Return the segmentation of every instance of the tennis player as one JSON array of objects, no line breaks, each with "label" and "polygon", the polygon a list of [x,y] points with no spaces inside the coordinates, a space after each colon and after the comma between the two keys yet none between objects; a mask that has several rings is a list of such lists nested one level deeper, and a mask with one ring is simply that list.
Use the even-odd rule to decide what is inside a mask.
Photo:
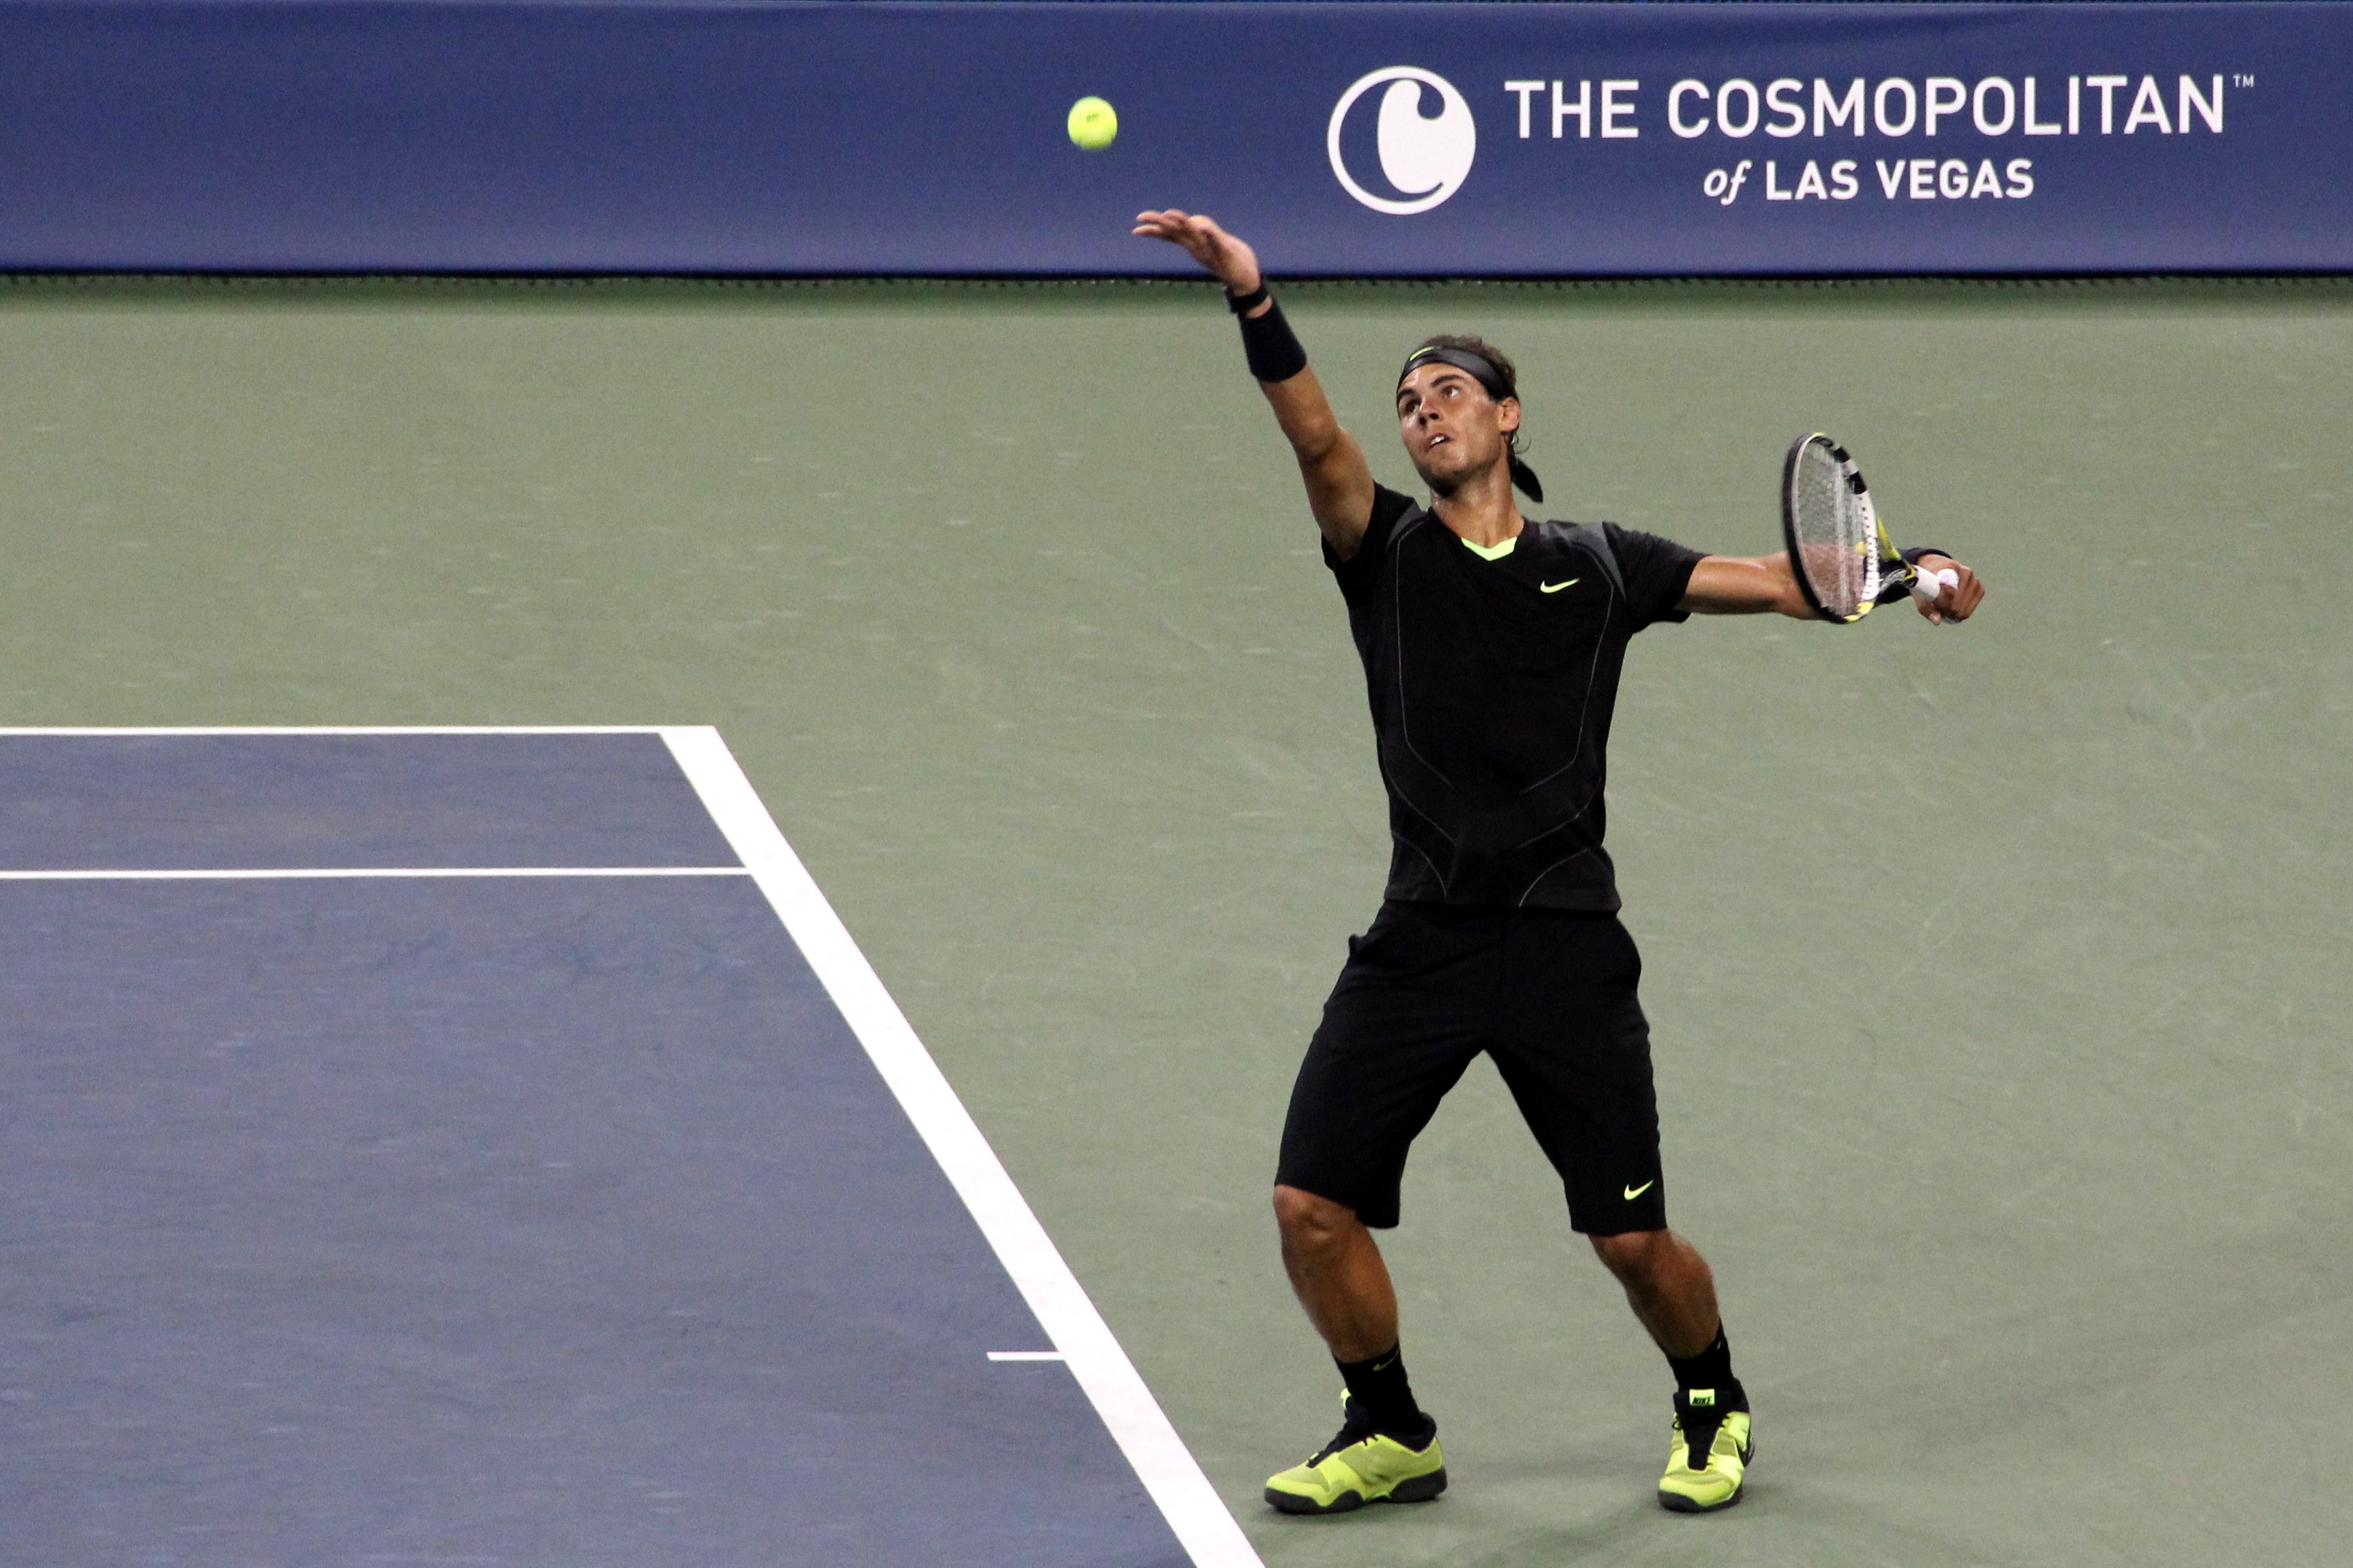
[{"label": "tennis player", "polygon": [[[1724,558],[1616,525],[1529,521],[1516,508],[1514,486],[1540,503],[1541,484],[1517,455],[1522,414],[1512,362],[1475,337],[1433,336],[1407,355],[1395,389],[1399,436],[1431,499],[1427,506],[1377,484],[1359,445],[1339,426],[1250,247],[1207,217],[1174,209],[1139,214],[1134,233],[1177,244],[1224,283],[1252,372],[1294,451],[1365,668],[1394,850],[1383,908],[1351,950],[1297,1077],[1282,1141],[1273,1200],[1289,1279],[1345,1380],[1344,1424],[1328,1444],[1267,1482],[1267,1501],[1287,1513],[1324,1514],[1436,1497],[1448,1482],[1435,1423],[1417,1404],[1401,1358],[1396,1294],[1371,1231],[1396,1226],[1408,1147],[1479,1051],[1488,1052],[1565,1187],[1571,1222],[1618,1280],[1674,1373],[1673,1435],[1658,1500],[1673,1511],[1712,1511],[1738,1502],[1754,1445],[1749,1401],[1732,1363],[1709,1265],[1667,1222],[1647,1026],[1636,996],[1641,968],[1602,845],[1604,755],[1622,656],[1635,631],[1696,613],[1812,616],[1786,556]],[[1905,554],[1925,570],[1957,574],[1922,614],[1965,621],[1985,594],[1969,568],[1926,549]]]}]

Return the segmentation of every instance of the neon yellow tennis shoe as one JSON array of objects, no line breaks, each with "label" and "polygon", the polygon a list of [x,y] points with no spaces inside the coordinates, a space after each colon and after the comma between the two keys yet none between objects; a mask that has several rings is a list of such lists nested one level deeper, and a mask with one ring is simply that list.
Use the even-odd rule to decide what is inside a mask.
[{"label": "neon yellow tennis shoe", "polygon": [[1694,1390],[1676,1395],[1672,1446],[1657,1493],[1662,1508],[1679,1512],[1707,1512],[1735,1505],[1742,1496],[1746,1467],[1754,1455],[1751,1415],[1746,1410],[1725,1411],[1715,1408],[1714,1390]]},{"label": "neon yellow tennis shoe", "polygon": [[1305,1462],[1269,1478],[1264,1497],[1274,1509],[1289,1514],[1318,1515],[1347,1512],[1375,1501],[1416,1502],[1432,1500],[1445,1489],[1448,1480],[1434,1423],[1428,1441],[1420,1448],[1353,1426],[1345,1426],[1328,1444]]}]

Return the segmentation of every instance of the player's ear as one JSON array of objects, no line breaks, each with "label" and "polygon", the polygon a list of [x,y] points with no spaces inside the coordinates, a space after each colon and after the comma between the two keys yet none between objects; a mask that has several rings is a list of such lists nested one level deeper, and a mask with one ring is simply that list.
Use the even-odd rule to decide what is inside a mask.
[{"label": "player's ear", "polygon": [[1499,426],[1506,434],[1515,432],[1520,428],[1522,416],[1521,405],[1516,397],[1503,399],[1499,405]]}]

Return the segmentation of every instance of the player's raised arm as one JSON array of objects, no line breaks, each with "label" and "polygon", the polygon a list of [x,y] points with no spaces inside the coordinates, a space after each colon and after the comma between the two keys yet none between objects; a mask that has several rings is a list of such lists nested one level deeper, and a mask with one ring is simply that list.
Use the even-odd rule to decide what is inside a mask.
[{"label": "player's raised arm", "polygon": [[[1689,612],[1724,615],[1775,613],[1807,620],[1817,616],[1799,585],[1787,551],[1767,556],[1749,558],[1708,555],[1695,566],[1679,609]],[[1923,553],[1915,564],[1929,574],[1950,568],[1958,581],[1944,586],[1935,603],[1915,599],[1922,615],[1932,619],[1967,620],[1985,596],[1985,587],[1968,567],[1942,554]]]},{"label": "player's raised arm", "polygon": [[1374,478],[1359,445],[1340,426],[1282,311],[1268,293],[1254,251],[1207,216],[1169,209],[1139,213],[1134,233],[1178,245],[1225,285],[1229,303],[1240,317],[1248,362],[1298,459],[1312,513],[1325,538],[1343,559],[1353,556],[1369,524],[1374,496]]}]

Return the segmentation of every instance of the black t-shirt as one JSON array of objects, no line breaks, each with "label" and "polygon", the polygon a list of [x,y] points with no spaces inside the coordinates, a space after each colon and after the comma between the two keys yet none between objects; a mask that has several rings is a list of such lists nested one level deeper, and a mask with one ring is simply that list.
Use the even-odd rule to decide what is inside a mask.
[{"label": "black t-shirt", "polygon": [[1688,618],[1676,609],[1701,554],[1665,539],[1607,523],[1527,522],[1508,555],[1488,561],[1408,496],[1379,488],[1361,548],[1344,563],[1326,544],[1325,555],[1345,598],[1367,685],[1395,844],[1387,897],[1454,904],[1614,910],[1620,907],[1611,863],[1603,849],[1605,751],[1624,650],[1632,634],[1657,621]]}]

